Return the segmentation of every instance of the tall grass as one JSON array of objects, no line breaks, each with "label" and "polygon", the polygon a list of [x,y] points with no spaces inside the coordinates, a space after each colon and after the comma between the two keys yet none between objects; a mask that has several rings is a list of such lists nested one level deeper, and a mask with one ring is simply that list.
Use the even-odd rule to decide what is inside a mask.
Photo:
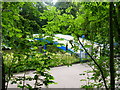
[{"label": "tall grass", "polygon": [[58,53],[56,54],[52,57],[50,58],[53,59],[51,63],[50,62],[50,66],[57,66],[64,65],[68,65],[68,66],[74,63],[80,62],[80,59],[74,55],[70,55],[69,53]]}]

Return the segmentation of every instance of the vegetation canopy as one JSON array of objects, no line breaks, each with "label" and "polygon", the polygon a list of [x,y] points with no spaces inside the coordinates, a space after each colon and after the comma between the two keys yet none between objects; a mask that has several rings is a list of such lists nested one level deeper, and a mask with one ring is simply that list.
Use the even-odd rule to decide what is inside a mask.
[{"label": "vegetation canopy", "polygon": [[[86,73],[93,73],[92,78],[87,78],[90,80],[94,80],[94,83],[90,83],[83,86],[80,88],[104,88],[108,89],[115,90],[115,88],[119,88],[120,74],[119,70],[120,66],[120,2],[56,2],[55,4],[42,2],[2,2],[2,51],[3,55],[4,71],[5,75],[3,76],[3,80],[5,84],[5,90],[8,86],[8,83],[12,81],[13,84],[17,84],[19,88],[30,88],[28,89],[37,88],[41,88],[44,84],[47,88],[49,84],[56,83],[52,81],[55,78],[49,74],[50,67],[62,65],[71,65],[81,60],[75,55],[71,55],[64,51],[60,50],[54,45],[48,45],[48,49],[42,49],[42,52],[39,51],[41,46],[47,45],[47,42],[43,42],[39,40],[36,41],[33,36],[33,34],[39,34],[37,38],[43,38],[46,36],[51,36],[45,40],[53,42],[54,34],[59,34],[70,35],[74,37],[75,42],[78,46],[75,45],[71,48],[78,51],[80,46],[82,46],[82,50],[86,52],[89,58],[89,65],[94,70]],[[84,39],[91,41],[91,45],[88,44],[84,45],[78,38],[84,35]],[[27,77],[26,74],[27,70],[35,70],[35,77]],[[28,84],[25,84],[25,80],[34,80],[35,84],[34,87]],[[20,77],[14,77],[14,73],[18,73],[24,70],[24,76]],[[101,49],[99,51],[97,47],[94,48],[96,42]],[[91,52],[88,52],[87,47],[91,48]],[[100,53],[99,57],[97,53]],[[44,77],[45,78],[41,78],[41,76]],[[80,74],[83,75],[85,74]]]}]

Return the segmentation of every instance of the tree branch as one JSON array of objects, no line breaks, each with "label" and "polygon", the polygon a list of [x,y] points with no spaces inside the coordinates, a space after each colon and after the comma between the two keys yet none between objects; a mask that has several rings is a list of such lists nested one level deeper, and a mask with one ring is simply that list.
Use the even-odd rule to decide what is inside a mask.
[{"label": "tree branch", "polygon": [[98,68],[100,70],[102,77],[106,90],[108,90],[108,88],[106,84],[106,82],[103,71],[100,66],[99,64],[98,66],[98,64],[95,60],[86,49],[83,45],[79,39],[79,37],[77,37],[77,38],[79,42],[82,47],[92,60]]}]

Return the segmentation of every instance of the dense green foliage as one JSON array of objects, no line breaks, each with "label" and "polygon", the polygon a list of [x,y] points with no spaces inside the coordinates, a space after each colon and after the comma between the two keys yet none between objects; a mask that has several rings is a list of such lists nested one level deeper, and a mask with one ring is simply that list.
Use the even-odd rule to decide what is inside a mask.
[{"label": "dense green foliage", "polygon": [[[109,47],[109,3],[105,2],[74,2],[64,3],[64,7],[63,8],[63,3],[59,2],[54,5],[57,7],[51,6],[46,6],[41,2],[31,3],[33,2],[4,2],[2,5],[2,13],[3,41],[2,46],[3,44],[3,58],[5,66],[6,81],[8,82],[10,81],[13,74],[13,72],[25,71],[29,69],[36,69],[36,75],[40,75],[45,77],[44,83],[47,87],[49,83],[53,82],[50,80],[54,78],[47,72],[50,68],[50,66],[56,66],[69,64],[80,61],[76,57],[68,55],[69,60],[70,58],[72,62],[67,61],[67,58],[63,56],[65,55],[60,54],[60,55],[46,50],[46,54],[44,55],[38,52],[37,50],[39,45],[45,45],[46,43],[47,42],[43,42],[37,41],[39,42],[28,41],[34,39],[33,36],[34,33],[39,33],[41,38],[43,33],[46,35],[50,35],[52,37],[47,39],[53,40],[53,34],[57,33],[68,34],[73,36],[76,42],[80,45],[80,44],[77,37],[82,37],[80,36],[85,35],[85,39],[86,39],[90,40],[92,44],[91,49],[92,47],[92,53],[90,53],[90,54],[99,66],[99,67],[93,62],[95,61],[89,60],[92,61],[88,64],[93,67],[93,74],[94,72],[92,79],[98,84],[93,84],[93,83],[89,85],[83,86],[85,88],[90,87],[88,88],[99,87],[104,87],[105,82],[103,83],[104,79],[105,79],[108,88],[110,88],[109,81],[109,75],[110,77],[109,68],[110,68],[109,61],[109,52],[110,54]],[[113,27],[114,43],[117,45],[114,45],[114,56],[119,55],[120,51],[120,3],[118,2],[113,2],[114,8],[112,14],[113,12]],[[114,58],[115,62],[115,71],[119,71],[119,64],[120,64],[119,60],[120,58]],[[99,47],[101,47],[101,48],[100,52],[97,49],[93,48],[94,42],[98,43]],[[116,82],[119,81],[119,73],[115,73],[116,81]],[[105,78],[101,77],[101,73],[98,67],[102,69]],[[94,57],[97,57],[96,52],[100,53],[100,57],[96,58]],[[78,49],[78,47],[74,46],[71,48]],[[9,47],[12,48],[9,50],[5,50]],[[82,47],[87,48],[87,45]],[[23,86],[22,88],[27,86],[21,85]],[[30,88],[29,85],[28,88]]]},{"label": "dense green foliage", "polygon": [[[40,15],[38,16],[36,16],[39,12],[40,13],[36,7],[34,7],[35,3],[13,2],[4,2],[2,6],[3,6],[2,12],[2,16],[3,38],[3,58],[5,66],[5,80],[7,84],[11,79],[12,75],[13,77],[13,72],[18,72],[22,70],[26,70],[34,67],[31,67],[31,64],[35,66],[34,68],[36,69],[36,75],[40,75],[46,77],[43,81],[43,83],[47,86],[50,81],[52,84],[51,78],[52,80],[52,76],[46,71],[50,69],[48,65],[49,61],[48,56],[48,54],[47,54],[42,57],[39,57],[42,55],[35,51],[39,47],[35,47],[37,46],[39,42],[31,42],[27,39],[33,39],[33,35],[31,35],[37,31],[32,30],[34,29],[38,29],[37,32],[40,31],[40,25],[38,25],[38,22],[32,19],[36,17],[37,17],[38,20]],[[30,8],[29,11],[24,14],[25,13],[24,10],[27,5],[31,7],[28,8]],[[26,87],[26,85],[22,84],[20,84],[22,88]],[[36,64],[35,60],[39,60],[39,63],[38,61],[36,66],[35,64]],[[32,17],[28,17],[31,15],[33,15],[33,18]],[[9,49],[10,46],[11,50],[6,50]],[[34,61],[34,64],[30,63]],[[28,15],[28,16],[24,16],[24,15]],[[31,9],[33,10],[30,11],[30,9]],[[34,49],[29,49],[32,48]],[[36,78],[35,80],[37,81]],[[45,44],[44,42],[43,44]],[[7,59],[7,63],[6,61]],[[6,63],[8,64],[5,64]],[[6,87],[7,89],[7,86]]]},{"label": "dense green foliage", "polygon": [[[93,60],[96,61],[97,65],[97,67],[94,63],[92,64],[91,62],[91,66],[94,66],[95,70],[93,75],[95,82],[97,82],[102,83],[99,85],[101,86],[97,85],[99,87],[105,86],[103,85],[103,81],[101,79],[101,73],[99,69],[101,68],[103,73],[102,75],[102,79],[104,76],[104,84],[107,83],[109,88],[109,79],[110,73],[107,73],[111,71],[108,69],[112,66],[109,65],[109,53],[110,55],[109,46],[109,17],[109,3],[103,2],[94,2],[92,3],[89,2],[85,3],[75,3],[73,4],[77,7],[71,6],[65,9],[65,8],[63,9],[64,13],[54,7],[50,7],[53,8],[47,7],[51,10],[48,11],[47,10],[44,12],[42,18],[44,18],[48,20],[48,24],[43,26],[43,28],[42,29],[49,34],[56,33],[70,34],[71,35],[75,37],[77,43],[77,37],[82,37],[80,36],[85,35],[85,38],[91,40],[91,42],[97,42],[101,48],[101,52],[98,52],[102,55],[99,58],[95,59],[96,53],[93,49],[93,51],[91,55],[93,56]],[[115,15],[113,15],[113,24],[117,24],[116,27],[113,25],[114,29],[113,33],[114,37],[114,44],[118,43],[114,47],[115,52],[114,55],[119,55],[120,44],[119,43],[119,27],[119,12],[120,4],[118,3],[114,3],[113,5],[114,11],[111,12]],[[119,58],[117,59],[115,59],[115,67],[116,71],[119,71]],[[77,8],[76,16],[73,15],[71,11],[75,8]],[[51,17],[45,14],[50,12],[49,11],[51,11],[50,14],[52,11]],[[119,77],[119,75],[115,77]],[[95,86],[93,83],[93,87]],[[117,78],[115,79],[120,79],[118,78]],[[98,66],[99,64],[99,68]],[[106,87],[107,89],[107,86]]]}]

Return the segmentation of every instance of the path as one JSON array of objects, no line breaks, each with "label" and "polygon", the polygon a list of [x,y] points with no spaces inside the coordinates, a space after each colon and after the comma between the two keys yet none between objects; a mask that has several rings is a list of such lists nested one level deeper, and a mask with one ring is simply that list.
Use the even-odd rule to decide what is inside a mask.
[{"label": "path", "polygon": [[[55,79],[54,81],[58,83],[59,84],[53,84],[49,85],[49,88],[80,88],[81,85],[86,85],[86,81],[80,81],[80,79],[86,79],[87,77],[87,75],[82,75],[82,76],[78,74],[85,73],[84,71],[91,70],[93,70],[85,63],[82,64],[75,64],[69,67],[68,66],[64,66],[51,68],[51,72],[50,70],[51,75],[53,75]],[[9,84],[9,88],[15,88],[18,86],[14,85]],[[28,73],[28,75],[33,76],[34,76],[33,73],[33,71],[32,71]],[[30,84],[33,85],[33,81],[31,81]],[[16,74],[19,75],[23,75],[22,73],[20,74]],[[90,74],[89,76],[91,76]]]}]

